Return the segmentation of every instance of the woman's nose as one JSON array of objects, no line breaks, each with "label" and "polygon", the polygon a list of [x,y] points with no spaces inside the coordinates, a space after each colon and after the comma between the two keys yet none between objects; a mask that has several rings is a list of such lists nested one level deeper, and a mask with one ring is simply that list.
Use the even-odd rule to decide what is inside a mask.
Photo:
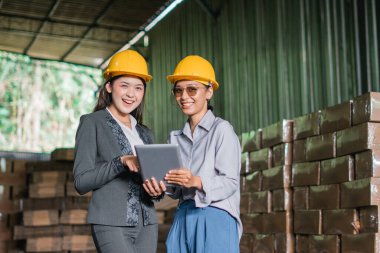
[{"label": "woman's nose", "polygon": [[130,88],[129,87],[126,91],[126,95],[129,97],[134,97],[135,93],[134,89]]},{"label": "woman's nose", "polygon": [[181,98],[186,98],[190,97],[189,94],[188,94],[186,89],[185,89],[182,91]]}]

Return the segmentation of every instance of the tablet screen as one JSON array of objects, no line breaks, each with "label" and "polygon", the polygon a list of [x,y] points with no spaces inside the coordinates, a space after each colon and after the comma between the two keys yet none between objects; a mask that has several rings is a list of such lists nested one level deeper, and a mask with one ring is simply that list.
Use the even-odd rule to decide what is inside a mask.
[{"label": "tablet screen", "polygon": [[183,166],[182,165],[179,149],[179,146],[176,144],[148,144],[144,145],[135,145],[136,154],[140,165],[140,169],[143,180],[150,179],[153,177],[159,182],[161,179],[166,185],[170,185],[164,179],[167,172],[172,169],[177,169]]}]

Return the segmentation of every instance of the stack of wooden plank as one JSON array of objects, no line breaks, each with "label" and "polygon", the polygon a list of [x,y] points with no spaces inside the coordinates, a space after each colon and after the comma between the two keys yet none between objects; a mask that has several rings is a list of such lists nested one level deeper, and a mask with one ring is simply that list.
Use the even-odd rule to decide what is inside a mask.
[{"label": "stack of wooden plank", "polygon": [[[254,154],[260,152],[267,153],[272,157],[263,156],[262,163],[254,159],[248,159],[249,166],[243,166],[243,171],[248,172],[242,175],[242,198],[241,207],[244,224],[244,233],[241,242],[241,252],[306,252],[324,252],[339,253],[354,252],[359,253],[380,252],[379,235],[380,175],[380,93],[367,93],[352,100],[306,115],[293,119],[292,162],[290,172],[281,174],[289,176],[289,184],[284,185],[284,194],[278,193],[273,189],[268,189],[267,184],[271,184],[275,181],[274,177],[269,177],[267,172],[276,168],[276,155],[275,146],[269,147],[268,151],[262,151],[269,146],[264,144],[264,129],[256,132],[262,134],[262,144],[253,149],[249,147],[249,142],[255,141],[253,136],[242,138],[242,143],[251,158],[258,157]],[[287,240],[289,245],[293,243],[294,247],[279,247],[275,237],[267,236],[267,221],[260,218],[263,214],[267,215],[277,210],[276,202],[280,203],[282,198],[286,212],[293,214],[287,232],[292,233],[295,240]],[[255,166],[264,166],[268,160],[268,168],[260,167],[260,171],[255,171]],[[276,224],[271,221],[271,231],[276,228]],[[290,190],[286,195],[286,188]],[[252,171],[246,170],[251,167]]]},{"label": "stack of wooden plank", "polygon": [[[87,210],[91,193],[81,196],[74,189],[72,172],[73,164],[73,152],[69,149],[55,150],[52,154],[52,161],[32,161],[22,162],[23,169],[13,169],[14,166],[7,165],[7,171],[13,171],[7,174],[0,174],[0,186],[10,186],[1,192],[0,209],[1,213],[0,218],[0,252],[10,252],[11,247],[17,252],[39,252],[92,253],[96,252],[91,234],[90,226],[86,224]],[[157,253],[166,253],[165,241],[172,222],[178,201],[166,197],[155,204],[159,220],[159,239]],[[18,160],[15,164],[21,164]],[[18,165],[17,168],[22,168],[22,166]]]},{"label": "stack of wooden plank", "polygon": [[79,196],[76,192],[73,185],[72,170],[73,166],[72,157],[69,152],[55,151],[54,160],[50,161],[28,162],[26,166],[27,168],[27,197],[21,200],[21,205],[22,219],[19,225],[14,226],[14,239],[20,241],[24,241],[24,248],[20,249],[26,252],[96,252],[94,244],[91,235],[90,226],[86,224],[87,210],[90,194],[83,196]]},{"label": "stack of wooden plank", "polygon": [[284,252],[291,252],[294,246],[293,228],[292,197],[292,190],[290,186],[292,158],[292,140],[293,122],[290,120],[284,120],[254,132],[243,145],[243,153],[241,187],[242,192],[241,197],[241,216],[244,227],[244,233],[241,243],[241,251],[244,252]]},{"label": "stack of wooden plank", "polygon": [[0,252],[11,252],[17,248],[16,242],[12,240],[13,234],[13,226],[19,222],[20,200],[26,190],[26,166],[27,161],[23,160],[2,159],[2,167],[0,171]]},{"label": "stack of wooden plank", "polygon": [[158,223],[158,238],[157,253],[165,253],[166,251],[165,242],[173,220],[177,205],[178,205],[178,200],[174,200],[167,196],[166,196],[160,201],[155,203],[156,211],[157,209]]}]

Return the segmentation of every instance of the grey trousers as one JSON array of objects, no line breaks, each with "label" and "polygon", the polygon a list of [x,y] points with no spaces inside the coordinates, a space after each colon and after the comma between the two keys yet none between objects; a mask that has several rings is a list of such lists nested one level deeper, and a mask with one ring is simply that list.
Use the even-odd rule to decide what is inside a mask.
[{"label": "grey trousers", "polygon": [[92,232],[92,236],[98,252],[101,253],[156,253],[157,248],[158,232],[158,224],[143,226],[142,221],[142,217],[139,216],[139,224],[134,227],[121,227],[111,226],[92,224],[91,226]]}]

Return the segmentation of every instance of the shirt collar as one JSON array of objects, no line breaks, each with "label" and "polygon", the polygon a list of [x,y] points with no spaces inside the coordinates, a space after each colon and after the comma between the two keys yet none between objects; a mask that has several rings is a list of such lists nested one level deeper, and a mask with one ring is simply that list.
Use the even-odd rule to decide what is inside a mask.
[{"label": "shirt collar", "polygon": [[[129,118],[131,122],[131,126],[133,130],[135,128],[137,124],[137,120],[132,116],[134,115],[129,114]],[[119,124],[119,125],[124,126],[124,124],[119,121],[112,113],[107,106],[106,109],[111,115]]]},{"label": "shirt collar", "polygon": [[[207,131],[209,131],[211,128],[214,122],[216,117],[215,116],[211,110],[208,110],[196,127],[201,127]],[[190,136],[191,136],[191,131],[189,122],[187,120],[184,127],[180,133],[183,134]]]}]

